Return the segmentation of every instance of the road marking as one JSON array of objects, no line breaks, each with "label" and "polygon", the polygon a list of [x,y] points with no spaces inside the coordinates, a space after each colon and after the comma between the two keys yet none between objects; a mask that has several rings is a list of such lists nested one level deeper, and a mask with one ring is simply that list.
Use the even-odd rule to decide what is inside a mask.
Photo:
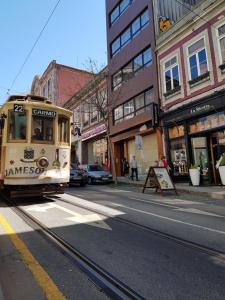
[{"label": "road marking", "polygon": [[109,189],[105,189],[100,191],[105,192],[113,193],[115,192],[118,193],[116,192],[122,193],[120,192],[125,193],[130,193],[131,191],[116,189],[111,190]]},{"label": "road marking", "polygon": [[175,209],[175,210],[183,212],[198,214],[206,215],[210,216],[221,217],[219,218],[224,218],[224,216],[215,214],[214,213],[210,213],[205,211],[203,211],[193,208],[177,208],[179,209]]},{"label": "road marking", "polygon": [[119,205],[122,207],[145,214],[153,216],[159,218],[167,220],[173,222],[183,224],[189,226],[195,227],[201,229],[207,230],[208,231],[217,233],[225,235],[225,232],[223,231],[218,230],[210,228],[203,226],[190,223],[181,221],[179,220],[167,217],[152,213],[144,211],[137,209],[132,208],[124,206],[125,205]]},{"label": "road marking", "polygon": [[104,229],[111,230],[113,229],[102,220],[108,218],[106,217],[102,217],[95,213],[94,213],[87,215],[82,214],[78,213],[66,208],[61,206],[54,203],[52,203],[45,206],[42,206],[36,205],[26,209],[28,210],[26,211],[42,212],[46,212],[47,210],[55,208],[63,211],[73,216],[74,217],[68,217],[64,219],[80,224],[86,224],[91,226],[98,227]]},{"label": "road marking", "polygon": [[102,217],[97,214],[83,215],[78,215],[78,214],[75,216],[66,218],[66,220],[67,220],[80,224],[86,224],[97,227],[108,230],[112,230],[112,228],[102,220],[107,219],[107,217]]},{"label": "road marking", "polygon": [[55,299],[64,300],[66,299],[51,279],[47,273],[40,265],[36,259],[35,259],[22,240],[17,236],[12,228],[8,223],[4,217],[0,214],[0,223],[5,231],[9,236],[13,244],[17,250],[20,254],[25,265],[29,268],[35,279],[43,290],[44,293],[48,300],[49,299]]}]

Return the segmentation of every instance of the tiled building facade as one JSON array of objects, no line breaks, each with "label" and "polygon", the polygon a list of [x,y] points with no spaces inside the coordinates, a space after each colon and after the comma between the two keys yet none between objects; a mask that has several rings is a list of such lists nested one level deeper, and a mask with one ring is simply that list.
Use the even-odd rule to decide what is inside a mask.
[{"label": "tiled building facade", "polygon": [[159,89],[160,93],[165,145],[166,152],[171,168],[173,177],[179,180],[188,180],[188,169],[192,163],[200,166],[201,172],[202,183],[212,184],[220,181],[216,167],[216,163],[221,156],[225,151],[225,71],[225,5],[224,1],[219,1],[208,0],[202,2],[164,33],[157,38],[157,48],[159,76]]}]

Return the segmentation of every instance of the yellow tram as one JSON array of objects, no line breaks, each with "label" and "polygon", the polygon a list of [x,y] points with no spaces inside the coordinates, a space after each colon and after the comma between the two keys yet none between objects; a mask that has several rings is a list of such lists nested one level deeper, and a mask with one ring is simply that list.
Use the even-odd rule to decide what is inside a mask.
[{"label": "yellow tram", "polygon": [[29,95],[24,96],[10,96],[0,109],[0,188],[9,190],[12,197],[20,196],[33,196],[46,194],[63,192],[66,185],[69,181],[70,165],[70,149],[71,143],[70,124],[70,120],[72,113],[69,111],[54,105],[44,97]]}]

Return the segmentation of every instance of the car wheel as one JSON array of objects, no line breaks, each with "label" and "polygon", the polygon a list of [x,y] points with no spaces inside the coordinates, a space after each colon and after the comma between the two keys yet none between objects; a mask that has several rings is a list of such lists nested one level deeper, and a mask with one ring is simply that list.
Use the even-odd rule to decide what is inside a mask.
[{"label": "car wheel", "polygon": [[81,183],[80,186],[82,187],[86,186],[86,183]]},{"label": "car wheel", "polygon": [[88,183],[89,185],[92,184],[92,181],[91,177],[88,177]]}]

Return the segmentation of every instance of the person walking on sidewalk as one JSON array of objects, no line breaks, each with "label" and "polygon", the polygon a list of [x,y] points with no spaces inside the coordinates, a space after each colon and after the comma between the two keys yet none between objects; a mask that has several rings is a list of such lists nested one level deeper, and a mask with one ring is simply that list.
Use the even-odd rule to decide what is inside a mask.
[{"label": "person walking on sidewalk", "polygon": [[138,175],[137,162],[135,157],[134,155],[130,163],[131,171],[131,179],[134,180],[134,174],[135,172],[136,180],[137,182],[138,180]]}]

